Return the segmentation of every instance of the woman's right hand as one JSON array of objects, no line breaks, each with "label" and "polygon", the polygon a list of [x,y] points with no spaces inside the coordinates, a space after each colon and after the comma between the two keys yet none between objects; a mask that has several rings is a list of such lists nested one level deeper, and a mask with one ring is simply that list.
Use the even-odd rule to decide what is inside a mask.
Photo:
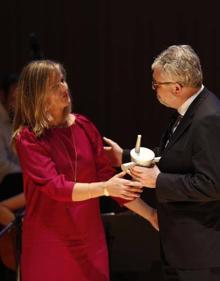
[{"label": "woman's right hand", "polygon": [[105,183],[105,187],[109,195],[115,197],[119,197],[128,200],[133,200],[139,197],[140,197],[140,193],[142,192],[142,187],[143,187],[139,182],[131,180],[126,179],[122,178],[126,175],[126,172],[120,172],[107,181]]}]

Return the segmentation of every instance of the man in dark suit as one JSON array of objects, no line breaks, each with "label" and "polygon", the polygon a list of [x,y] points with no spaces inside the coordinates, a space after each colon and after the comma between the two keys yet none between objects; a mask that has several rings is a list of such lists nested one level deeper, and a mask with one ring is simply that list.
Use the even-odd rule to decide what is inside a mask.
[{"label": "man in dark suit", "polygon": [[[202,84],[203,77],[199,57],[189,45],[174,45],[162,52],[154,61],[152,65],[153,77],[152,87],[156,91],[158,100],[166,106],[175,109],[179,115],[177,119],[171,123],[163,137],[157,152],[161,159],[158,164],[150,168],[136,166],[129,170],[134,179],[138,180],[145,186],[149,188],[155,188],[158,202],[158,214],[161,244],[161,256],[164,270],[165,280],[174,281],[220,281],[220,103],[219,99],[206,88]],[[122,149],[113,141],[105,139],[111,146],[110,153],[118,165],[122,160]]]}]

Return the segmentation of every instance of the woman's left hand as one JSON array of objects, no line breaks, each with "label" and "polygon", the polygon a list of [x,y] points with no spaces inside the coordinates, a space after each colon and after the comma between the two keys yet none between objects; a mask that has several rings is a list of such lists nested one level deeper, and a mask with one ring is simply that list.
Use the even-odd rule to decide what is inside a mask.
[{"label": "woman's left hand", "polygon": [[15,216],[13,212],[5,206],[1,204],[0,205],[0,224],[2,225],[6,225],[12,222],[15,218]]},{"label": "woman's left hand", "polygon": [[158,231],[159,231],[159,227],[158,220],[157,210],[155,209],[153,209],[151,214],[149,218],[148,219],[148,220],[151,224],[153,227],[154,228]]}]

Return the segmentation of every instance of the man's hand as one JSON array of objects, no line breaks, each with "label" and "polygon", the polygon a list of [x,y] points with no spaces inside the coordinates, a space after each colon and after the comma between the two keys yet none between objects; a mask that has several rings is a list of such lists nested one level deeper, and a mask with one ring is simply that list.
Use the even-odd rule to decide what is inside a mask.
[{"label": "man's hand", "polygon": [[122,163],[122,156],[123,150],[117,143],[112,140],[108,138],[104,137],[104,141],[110,146],[105,146],[104,149],[107,154],[107,155],[111,162],[113,167],[120,167]]},{"label": "man's hand", "polygon": [[129,168],[129,173],[133,178],[135,180],[140,182],[143,186],[151,188],[155,188],[156,186],[156,182],[157,178],[160,173],[160,171],[156,165],[153,165],[155,166],[149,168],[145,167],[135,166],[130,169]]}]

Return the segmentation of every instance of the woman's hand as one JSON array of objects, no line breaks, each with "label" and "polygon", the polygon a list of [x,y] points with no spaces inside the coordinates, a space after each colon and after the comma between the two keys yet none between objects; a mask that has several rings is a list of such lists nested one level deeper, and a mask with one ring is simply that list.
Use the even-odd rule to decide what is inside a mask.
[{"label": "woman's hand", "polygon": [[151,224],[153,227],[154,228],[158,231],[159,231],[159,227],[158,220],[157,210],[152,208],[152,210],[148,219],[148,220]]},{"label": "woman's hand", "polygon": [[130,202],[125,203],[124,206],[142,217],[151,223],[151,224],[158,232],[159,228],[158,223],[157,213],[156,209],[153,208],[141,199],[142,198],[137,198],[137,199]]},{"label": "woman's hand", "polygon": [[15,219],[15,215],[14,214],[10,209],[5,206],[1,204],[0,205],[0,224],[2,225],[6,225],[10,223]]},{"label": "woman's hand", "polygon": [[106,188],[109,195],[111,196],[118,197],[128,200],[133,200],[139,197],[140,197],[140,193],[142,192],[142,184],[136,181],[124,179],[123,177],[126,175],[126,172],[122,172],[118,174],[117,174],[110,179],[106,182],[105,183],[105,188]]}]

